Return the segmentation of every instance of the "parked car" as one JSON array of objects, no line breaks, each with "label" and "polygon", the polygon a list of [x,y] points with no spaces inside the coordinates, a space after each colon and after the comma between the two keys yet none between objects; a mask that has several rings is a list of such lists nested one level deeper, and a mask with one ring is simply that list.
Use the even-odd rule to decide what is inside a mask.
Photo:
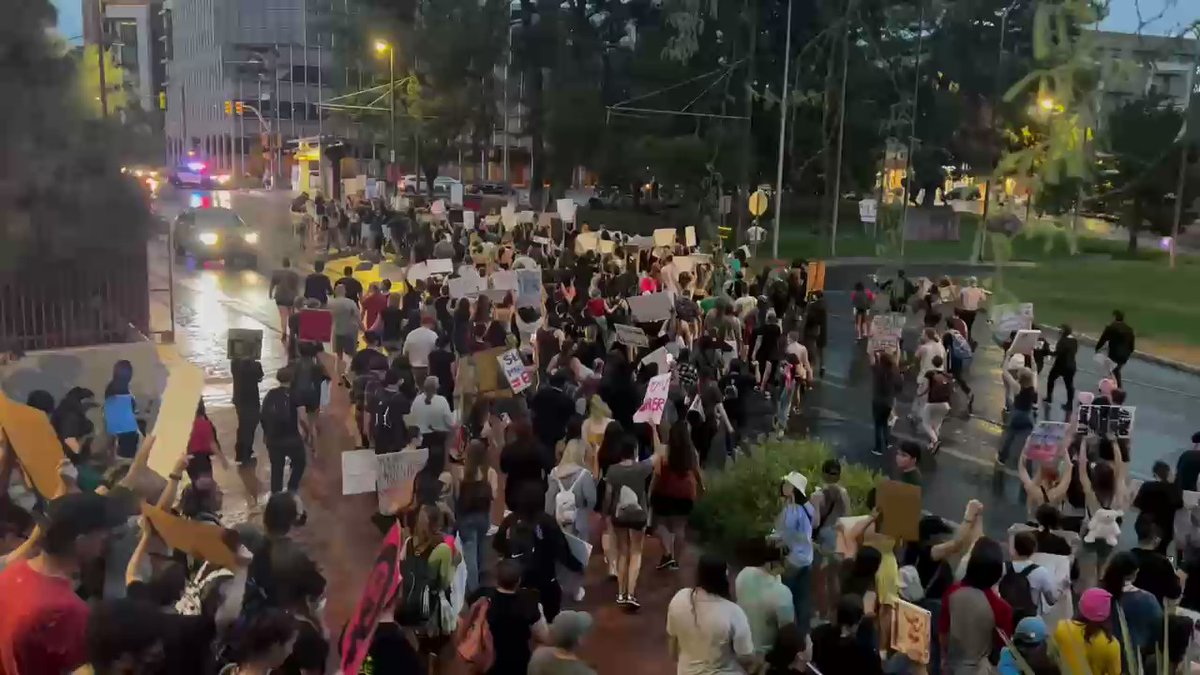
[{"label": "parked car", "polygon": [[511,193],[511,188],[507,185],[501,182],[483,182],[472,185],[472,190],[481,194],[488,195],[505,195]]},{"label": "parked car", "polygon": [[452,186],[457,185],[462,186],[461,181],[452,177],[444,176],[439,176],[433,180],[433,191],[435,195],[441,194],[446,196],[450,193]]},{"label": "parked car", "polygon": [[198,262],[213,260],[224,260],[227,264],[241,260],[249,267],[256,266],[261,234],[254,228],[246,224],[237,213],[227,208],[215,207],[211,208],[188,208],[177,216],[173,225],[175,253],[181,256],[190,255]]},{"label": "parked car", "polygon": [[402,175],[400,187],[403,192],[409,194],[413,194],[418,192],[418,176],[415,174],[408,174],[403,176]]}]

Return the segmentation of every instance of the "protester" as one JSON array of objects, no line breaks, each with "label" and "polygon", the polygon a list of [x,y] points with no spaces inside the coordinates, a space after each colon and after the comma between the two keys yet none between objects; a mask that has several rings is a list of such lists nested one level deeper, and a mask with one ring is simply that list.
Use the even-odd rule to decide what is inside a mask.
[{"label": "protester", "polygon": [[187,470],[190,478],[195,482],[200,476],[212,476],[212,460],[214,456],[227,472],[230,467],[228,460],[224,454],[217,439],[215,427],[207,415],[203,399],[197,405],[187,446],[189,461]]},{"label": "protester", "polygon": [[1123,671],[1120,645],[1113,636],[1109,621],[1114,599],[1108,591],[1098,588],[1091,588],[1083,592],[1079,600],[1078,613],[1074,619],[1061,621],[1054,629],[1053,640],[1065,666],[1072,672],[1089,672],[1093,675],[1120,675]]},{"label": "protester", "polygon": [[141,437],[139,424],[136,414],[137,406],[130,389],[133,375],[133,366],[128,360],[119,360],[114,364],[112,377],[105,389],[103,408],[105,429],[110,438],[114,439],[117,458],[132,461],[137,451]]},{"label": "protester", "polygon": [[551,622],[561,609],[562,590],[557,577],[557,565],[561,564],[571,572],[582,573],[583,563],[572,554],[560,526],[544,509],[544,492],[536,484],[527,482],[517,487],[512,510],[501,524],[493,542],[494,548],[502,557],[519,560],[522,570],[521,587],[537,590],[545,618]]},{"label": "protester", "polygon": [[648,461],[637,461],[637,441],[627,434],[618,443],[614,463],[608,468],[605,478],[607,485],[606,496],[608,503],[605,510],[614,539],[616,554],[617,595],[616,603],[634,611],[641,608],[635,593],[641,569],[645,529],[648,523],[649,505],[647,494],[647,485],[653,473],[653,465]]},{"label": "protester", "polygon": [[547,513],[553,516],[564,531],[584,541],[589,541],[590,528],[587,514],[597,505],[596,482],[591,472],[585,465],[584,446],[581,439],[574,438],[567,441],[558,463],[550,472],[548,479],[549,487],[545,496],[545,508]]},{"label": "protester", "polygon": [[536,648],[529,662],[528,675],[597,675],[595,671],[582,660],[578,652],[586,635],[592,629],[593,621],[589,613],[576,611],[566,611],[559,614],[549,626],[549,645]]},{"label": "protester", "polygon": [[697,675],[704,673],[730,673],[753,672],[759,663],[748,619],[744,611],[731,600],[727,566],[723,560],[707,553],[699,558],[695,579],[695,586],[681,589],[674,595],[667,608],[666,629],[668,637],[668,648],[680,674]]},{"label": "protester", "polygon": [[738,554],[744,566],[735,578],[735,594],[738,605],[747,617],[757,657],[764,657],[774,648],[781,632],[787,627],[795,628],[795,611],[792,600],[792,593],[780,580],[778,575],[783,565],[783,555],[780,549],[761,538],[753,538],[740,543]]},{"label": "protester", "polygon": [[281,262],[281,268],[273,272],[268,290],[268,297],[273,299],[277,307],[280,319],[281,340],[286,342],[290,333],[290,321],[297,298],[301,297],[300,292],[301,281],[299,275],[293,270],[289,259],[285,256]]},{"label": "protester", "polygon": [[699,457],[693,445],[687,421],[679,421],[672,426],[668,435],[667,452],[663,455],[656,455],[653,459],[653,475],[650,499],[651,508],[658,525],[657,529],[663,546],[663,557],[656,569],[679,569],[678,561],[682,545],[686,540],[686,526],[695,502],[703,488],[703,476],[699,469]]},{"label": "protester", "polygon": [[270,463],[270,488],[272,493],[282,492],[284,484],[284,472],[290,464],[290,474],[287,482],[288,490],[293,493],[298,492],[306,464],[305,437],[315,433],[307,429],[312,416],[301,418],[298,414],[298,407],[303,404],[294,397],[295,390],[293,378],[294,370],[290,366],[279,370],[276,376],[279,385],[271,390],[264,396],[259,418],[263,431],[263,437]]},{"label": "protester", "polygon": [[1002,465],[1007,463],[1011,451],[1020,435],[1033,429],[1034,425],[1034,411],[1037,404],[1038,396],[1036,385],[1036,376],[1030,368],[1023,368],[1018,371],[1016,379],[1019,389],[1013,397],[1011,405],[1001,438],[999,450],[995,458],[995,462]]},{"label": "protester", "polygon": [[1003,646],[1000,634],[1011,635],[1013,628],[1013,609],[993,588],[1002,579],[1004,568],[1004,556],[1000,545],[992,540],[984,538],[976,542],[968,560],[963,581],[952,584],[946,592],[938,622],[938,633],[946,655],[945,661],[952,674],[972,672],[984,667],[991,653]]},{"label": "protester", "polygon": [[1132,506],[1151,518],[1157,529],[1157,551],[1165,555],[1172,540],[1177,512],[1184,507],[1182,490],[1170,480],[1170,465],[1160,460],[1154,463],[1151,471],[1155,480],[1144,482],[1132,501]]},{"label": "protester", "polygon": [[345,297],[353,301],[356,305],[360,305],[363,293],[362,283],[354,277],[354,268],[346,265],[343,269],[343,276],[336,281],[334,285],[335,289],[340,286],[345,287]]},{"label": "protester", "polygon": [[541,644],[550,644],[550,637],[547,621],[539,604],[537,591],[522,588],[521,581],[523,574],[522,563],[514,559],[504,559],[497,564],[495,589],[486,596],[489,601],[487,620],[495,647],[495,660],[491,668],[487,671],[487,675],[527,675],[532,654],[531,640]]},{"label": "protester", "polygon": [[874,437],[872,453],[877,456],[882,456],[885,448],[889,446],[889,434],[896,397],[902,389],[903,383],[897,363],[893,354],[883,351],[870,354],[872,369],[872,410]]},{"label": "protester", "polygon": [[814,556],[812,535],[814,527],[815,511],[812,504],[808,504],[807,491],[808,479],[798,472],[791,472],[781,480],[781,494],[782,508],[775,520],[775,532],[787,554],[782,576],[783,582],[791,592],[796,625],[802,640],[808,636],[812,607],[812,567]]},{"label": "protester", "polygon": [[878,656],[880,645],[872,622],[866,619],[861,596],[855,595],[846,595],[839,600],[836,610],[836,619],[834,623],[827,623],[817,627],[812,635],[812,660],[822,673],[860,673],[864,675],[883,675],[882,664]]},{"label": "protester", "polygon": [[1122,369],[1135,352],[1135,337],[1133,329],[1125,322],[1124,312],[1115,309],[1112,313],[1113,321],[1106,326],[1096,344],[1095,350],[1098,354],[1107,346],[1109,359],[1112,363],[1112,375],[1118,387],[1122,386]]}]

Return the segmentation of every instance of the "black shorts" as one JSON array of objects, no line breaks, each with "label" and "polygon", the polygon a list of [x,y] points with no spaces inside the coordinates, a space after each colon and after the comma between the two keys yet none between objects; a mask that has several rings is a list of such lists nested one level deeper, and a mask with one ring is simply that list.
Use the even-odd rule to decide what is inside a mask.
[{"label": "black shorts", "polygon": [[612,527],[617,528],[636,530],[644,530],[648,523],[647,517],[643,516],[638,518],[623,518],[613,515],[611,518]]},{"label": "black shorts", "polygon": [[855,308],[854,313],[856,317],[866,317],[870,310],[867,308]]},{"label": "black shorts", "polygon": [[285,307],[290,308],[294,306],[295,302],[294,298],[289,299],[285,298],[275,297],[275,304],[279,307]]},{"label": "black shorts", "polygon": [[651,502],[653,513],[656,517],[685,517],[690,515],[694,506],[694,500],[674,497],[658,494],[651,496]]}]

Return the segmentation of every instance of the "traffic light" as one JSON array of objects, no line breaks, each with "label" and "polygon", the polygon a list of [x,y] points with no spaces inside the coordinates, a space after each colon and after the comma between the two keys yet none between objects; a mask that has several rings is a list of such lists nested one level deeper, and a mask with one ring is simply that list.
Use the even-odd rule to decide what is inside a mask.
[{"label": "traffic light", "polygon": [[240,116],[244,114],[244,103],[240,101],[236,101],[235,106],[236,114]]},{"label": "traffic light", "polygon": [[224,103],[224,111],[226,115],[231,115],[233,112],[233,106],[232,101],[226,100]]}]

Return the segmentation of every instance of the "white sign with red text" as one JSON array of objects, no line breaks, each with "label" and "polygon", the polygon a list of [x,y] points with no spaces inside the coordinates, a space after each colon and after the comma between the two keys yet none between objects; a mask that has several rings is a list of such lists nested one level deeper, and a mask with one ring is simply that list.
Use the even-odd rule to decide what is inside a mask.
[{"label": "white sign with red text", "polygon": [[660,423],[667,400],[671,376],[669,372],[652,378],[649,382],[643,403],[632,418],[635,423],[649,423],[656,425]]},{"label": "white sign with red text", "polygon": [[496,357],[501,369],[514,393],[520,393],[532,385],[532,378],[517,349],[512,349]]}]

